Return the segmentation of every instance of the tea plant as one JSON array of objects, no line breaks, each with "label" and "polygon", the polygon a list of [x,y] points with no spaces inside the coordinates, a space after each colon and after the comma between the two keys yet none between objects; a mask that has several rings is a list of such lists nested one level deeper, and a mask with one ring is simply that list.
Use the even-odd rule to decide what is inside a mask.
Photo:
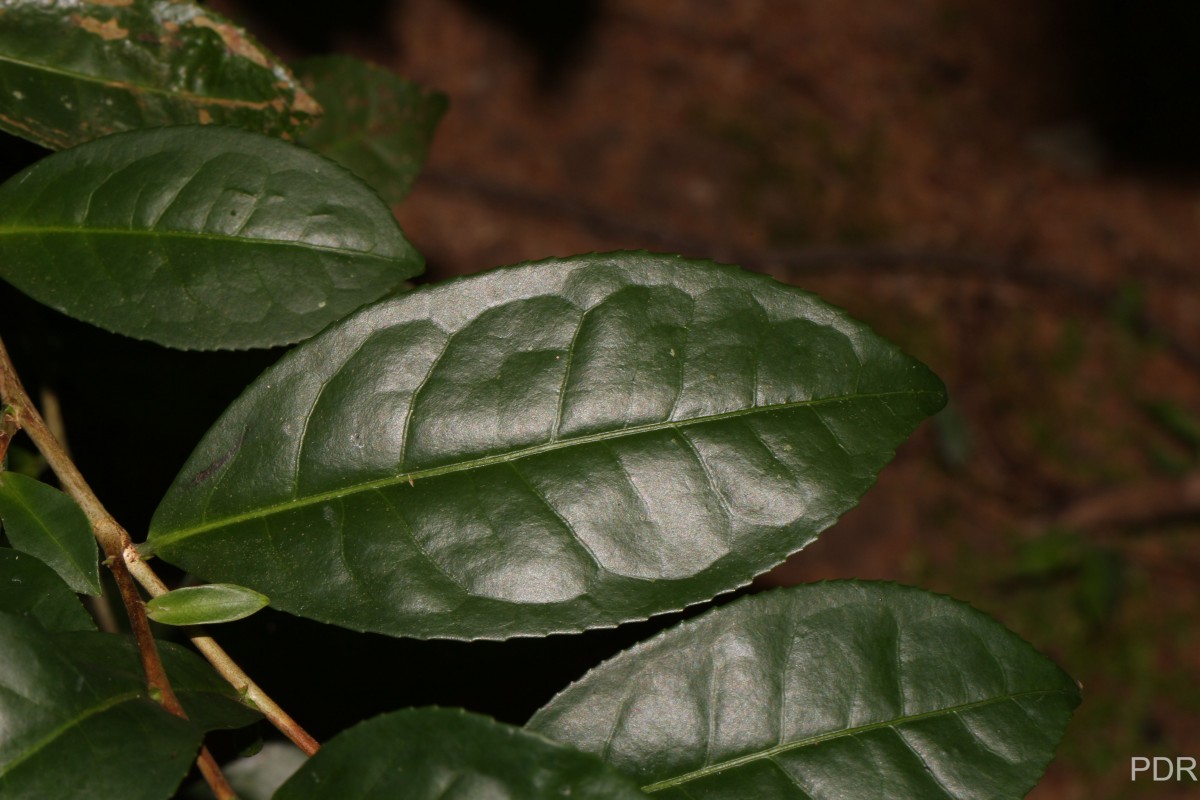
[{"label": "tea plant", "polygon": [[[178,474],[140,545],[109,514],[42,419],[0,344],[1,452],[23,430],[56,474],[61,491],[17,471],[0,471],[0,513],[8,546],[0,550],[0,791],[6,797],[172,797],[194,760],[217,797],[235,796],[217,760],[201,746],[206,732],[268,720],[310,757],[273,795],[281,799],[354,797],[1017,798],[1036,784],[1080,695],[1074,682],[1021,639],[965,604],[898,584],[840,581],[759,593],[710,610],[598,665],[517,728],[463,710],[387,710],[319,745],[201,629],[270,606],[305,618],[403,638],[500,639],[585,631],[675,611],[739,587],[814,540],[858,500],[912,429],[944,404],[943,384],[924,366],[818,297],[731,266],[647,253],[612,253],[523,264],[406,291],[423,264],[372,185],[398,203],[417,172],[443,100],[377,68],[337,57],[300,64],[295,75],[232,23],[191,2],[7,2],[0,3],[0,128],[58,151],[0,185],[0,277],[40,302],[109,330],[179,348],[232,349],[299,343],[222,414]],[[98,630],[76,596],[102,590],[93,536],[101,544],[133,636]],[[169,590],[152,569],[158,558],[212,583]],[[182,629],[200,654],[154,638],[148,618]]]}]

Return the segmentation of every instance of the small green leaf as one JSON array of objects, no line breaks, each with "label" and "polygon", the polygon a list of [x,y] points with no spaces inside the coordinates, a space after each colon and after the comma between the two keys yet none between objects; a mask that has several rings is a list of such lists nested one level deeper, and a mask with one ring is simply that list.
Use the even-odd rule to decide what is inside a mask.
[{"label": "small green leaf", "polygon": [[179,626],[223,623],[245,618],[267,606],[270,601],[266,596],[247,588],[231,584],[211,584],[177,589],[152,599],[146,604],[147,616],[159,623]]},{"label": "small green leaf", "polygon": [[0,613],[30,616],[48,630],[94,630],[95,626],[76,594],[51,568],[32,556],[7,548],[0,548]]},{"label": "small green leaf", "polygon": [[46,158],[0,186],[0,276],[34,298],[69,315],[116,332],[177,347],[198,349],[264,347],[302,340],[356,308],[396,289],[422,269],[422,258],[409,246],[389,209],[368,186],[341,167],[301,147],[232,128],[190,126],[136,131],[107,137]]},{"label": "small green leaf", "polygon": [[0,796],[14,800],[79,797],[118,798],[125,800],[166,800],[188,771],[207,726],[238,723],[256,716],[246,708],[232,708],[229,688],[216,685],[221,681],[209,670],[201,681],[198,659],[180,648],[164,647],[164,662],[191,721],[174,717],[148,697],[136,650],[122,637],[94,632],[50,633],[31,620],[0,613]]},{"label": "small green leaf", "polygon": [[52,149],[66,148],[118,131],[177,124],[212,123],[237,126],[265,133],[289,135],[297,133],[320,108],[279,61],[257,44],[246,32],[210,10],[191,2],[131,2],[47,3],[42,0],[6,0],[0,9],[0,128]]},{"label": "small green leaf", "polygon": [[346,167],[378,189],[383,198],[393,205],[400,203],[408,194],[426,159],[434,131],[447,106],[445,95],[427,90],[387,70],[347,56],[327,56],[307,59],[293,66],[298,78],[325,109],[324,116],[303,135],[303,143]]},{"label": "small green leaf", "polygon": [[1006,800],[1024,797],[1041,776],[1080,696],[1077,685],[1049,660],[991,618],[953,599],[895,584],[842,581],[775,591],[735,601],[665,632],[596,667],[535,714],[527,728],[601,757],[656,796],[694,800],[746,798],[813,800],[877,797],[890,799]]},{"label": "small green leaf", "polygon": [[276,608],[346,627],[411,637],[504,638],[609,626],[686,606],[739,586],[809,543],[855,503],[916,424],[944,403],[944,386],[927,368],[840,311],[803,292],[738,268],[645,253],[616,253],[521,265],[417,289],[362,310],[289,353],[245,391],[194,452],[153,517],[149,542],[159,556],[207,580],[232,582],[265,592]]},{"label": "small green leaf", "polygon": [[382,715],[344,731],[325,744],[274,796],[275,800],[331,800],[394,797],[410,800],[440,800],[444,798],[518,798],[522,800],[632,800],[645,797],[623,776],[609,769],[598,759],[485,717],[455,710],[421,708]]},{"label": "small green leaf", "polygon": [[47,485],[21,474],[0,471],[0,519],[9,542],[13,548],[36,557],[51,567],[76,592],[98,596],[101,591],[97,545],[87,518],[77,504],[67,495]]}]

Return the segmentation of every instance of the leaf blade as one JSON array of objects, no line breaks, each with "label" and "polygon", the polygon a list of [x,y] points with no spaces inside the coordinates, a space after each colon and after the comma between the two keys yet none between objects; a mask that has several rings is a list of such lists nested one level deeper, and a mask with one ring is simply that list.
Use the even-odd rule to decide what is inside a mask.
[{"label": "leaf blade", "polygon": [[202,586],[180,588],[153,598],[146,604],[147,615],[158,623],[177,626],[215,624],[238,620],[249,616],[269,605],[269,598],[248,588],[231,584],[210,584]]},{"label": "leaf blade", "polygon": [[325,114],[302,136],[305,144],[341,164],[377,188],[386,201],[396,206],[406,198],[426,159],[434,131],[447,106],[445,95],[427,90],[387,70],[351,57],[335,55],[305,59],[294,65],[297,76],[305,87],[324,108]]},{"label": "leaf blade", "polygon": [[156,3],[48,4],[26,0],[10,0],[3,9],[4,24],[0,26],[0,128],[55,150],[70,147],[108,134],[131,129],[193,123],[233,125],[274,135],[294,135],[321,110],[281,62],[258,45],[245,31],[207,9],[190,2]]},{"label": "leaf blade", "polygon": [[[4,737],[0,738],[0,791],[9,798],[75,797],[85,785],[95,796],[158,800],[169,797],[187,772],[201,741],[203,726],[173,716],[147,696],[136,651],[118,636],[93,632],[49,633],[31,620],[0,613],[0,717],[5,723]],[[196,683],[194,657],[166,647],[168,668],[187,708],[202,713],[211,708],[208,692],[212,691],[211,676]],[[234,719],[227,708],[207,712],[208,722],[217,725],[256,715],[242,708]],[[180,675],[180,661],[191,670]]]},{"label": "leaf blade", "polygon": [[48,630],[95,630],[95,624],[87,613],[73,590],[49,567],[36,558],[9,548],[0,548],[0,613],[30,616]]},{"label": "leaf blade", "polygon": [[405,239],[390,211],[370,188],[338,166],[310,152],[275,139],[230,128],[192,126],[142,130],[111,136],[49,157],[0,186],[0,277],[38,300],[68,314],[116,332],[177,347],[204,349],[272,346],[304,339],[334,320],[396,288],[423,269],[423,261]]},{"label": "leaf blade", "polygon": [[908,587],[857,581],[839,581],[775,591],[739,600],[665,632],[596,667],[535,714],[528,728],[588,752],[602,753],[612,766],[638,779],[647,794],[704,800],[740,797],[753,786],[756,796],[817,799],[884,794],[890,798],[1022,798],[1043,772],[1079,696],[1077,684],[1013,633],[965,604]]},{"label": "leaf blade", "polygon": [[193,455],[153,517],[149,543],[159,555],[209,579],[234,582],[265,592],[275,607],[352,628],[416,637],[499,638],[608,626],[678,608],[734,588],[808,543],[857,500],[909,430],[943,402],[943,386],[925,367],[815,297],[737,269],[635,252],[526,264],[419,290],[364,310],[300,348],[259,379],[221,419]]},{"label": "leaf blade", "polygon": [[607,768],[597,759],[479,715],[448,709],[414,709],[382,715],[340,733],[310,759],[273,795],[278,800],[316,800],[323,798],[402,796],[416,800],[450,797],[517,797],[527,800],[549,800],[569,796],[589,800],[632,800],[643,796],[626,778]]},{"label": "leaf blade", "polygon": [[89,523],[82,510],[69,496],[28,476],[10,472],[0,472],[0,519],[10,543],[14,548],[37,558],[48,565],[76,592],[98,596],[101,592],[97,545]]}]

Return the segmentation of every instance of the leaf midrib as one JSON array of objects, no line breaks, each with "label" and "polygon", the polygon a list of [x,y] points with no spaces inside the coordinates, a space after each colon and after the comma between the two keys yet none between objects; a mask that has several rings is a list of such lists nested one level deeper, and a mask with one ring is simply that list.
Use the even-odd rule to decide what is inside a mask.
[{"label": "leaf midrib", "polygon": [[165,533],[151,532],[150,548],[156,550],[210,530],[259,519],[369,491],[374,491],[410,482],[518,460],[561,449],[718,421],[759,413],[769,413],[796,408],[812,407],[850,401],[912,395],[937,395],[940,391],[927,389],[908,389],[871,393],[860,393],[749,408],[682,420],[670,420],[543,443],[500,454],[492,455],[391,476],[339,489],[331,490],[265,506],[255,510],[225,517],[190,527]]},{"label": "leaf midrib", "polygon": [[782,754],[793,750],[816,745],[843,737],[860,735],[876,730],[895,727],[939,716],[961,713],[994,704],[1021,698],[1064,693],[1062,689],[1041,689],[1002,695],[968,703],[895,718],[844,730],[827,733],[792,742],[782,743],[770,748],[707,766],[698,770],[640,787],[643,792],[650,793],[680,786],[686,783],[763,759],[772,759]]},{"label": "leaf midrib", "polygon": [[401,257],[383,255],[367,251],[333,247],[294,240],[271,239],[174,230],[95,228],[56,226],[34,227],[0,227],[0,238],[12,236],[72,235],[79,236],[116,236],[170,238],[212,241],[227,243],[235,242],[246,246],[259,245],[299,248],[341,255],[351,254],[357,257],[368,258],[384,262],[401,262]]},{"label": "leaf midrib", "polygon": [[94,84],[100,87],[127,91],[134,94],[141,93],[180,99],[191,104],[205,101],[222,105],[237,105],[249,107],[259,107],[270,103],[272,98],[268,97],[256,100],[248,98],[217,95],[200,95],[184,91],[175,91],[160,87],[58,68],[42,63],[14,58],[10,56],[0,55],[0,62],[82,82]]}]

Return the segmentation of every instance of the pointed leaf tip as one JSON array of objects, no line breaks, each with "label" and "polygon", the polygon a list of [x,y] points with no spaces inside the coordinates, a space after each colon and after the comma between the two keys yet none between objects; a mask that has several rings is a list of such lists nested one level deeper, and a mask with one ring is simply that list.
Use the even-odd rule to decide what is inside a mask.
[{"label": "pointed leaf tip", "polygon": [[92,595],[101,594],[98,551],[90,524],[81,508],[66,494],[25,475],[3,470],[0,474],[0,522],[13,548],[37,558],[52,568],[75,592]]}]

